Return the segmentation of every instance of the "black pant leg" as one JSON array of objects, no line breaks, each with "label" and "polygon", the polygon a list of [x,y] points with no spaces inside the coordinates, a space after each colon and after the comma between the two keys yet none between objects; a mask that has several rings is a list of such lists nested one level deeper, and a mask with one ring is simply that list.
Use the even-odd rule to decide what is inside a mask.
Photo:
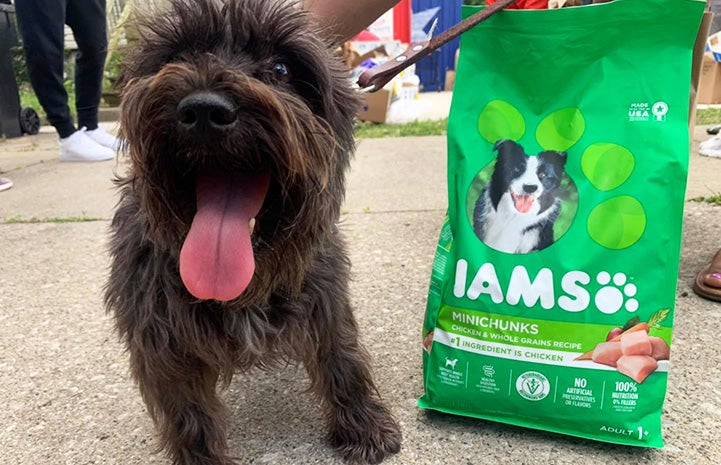
[{"label": "black pant leg", "polygon": [[64,21],[66,9],[66,0],[15,0],[16,14],[23,43],[23,48],[30,81],[39,101],[47,115],[49,121],[57,130],[61,138],[71,135],[75,130],[68,105],[68,96],[63,84],[64,36]]},{"label": "black pant leg", "polygon": [[108,42],[107,35],[106,4],[105,0],[67,0],[67,6],[66,21],[72,30],[78,49],[75,72],[76,107],[78,116],[78,125],[92,130],[98,128],[98,108],[101,97],[103,74]]}]

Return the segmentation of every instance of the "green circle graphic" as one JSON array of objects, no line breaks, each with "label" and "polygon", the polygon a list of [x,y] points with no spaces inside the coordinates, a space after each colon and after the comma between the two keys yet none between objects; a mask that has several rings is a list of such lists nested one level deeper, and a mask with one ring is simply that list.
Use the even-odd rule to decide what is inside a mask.
[{"label": "green circle graphic", "polygon": [[525,122],[523,117],[517,109],[505,101],[495,100],[488,103],[481,112],[478,119],[478,130],[481,136],[489,143],[494,144],[498,141],[507,139],[517,141],[521,139],[525,132]]},{"label": "green circle graphic", "polygon": [[545,150],[566,151],[576,143],[581,137],[585,130],[585,120],[579,109],[575,108],[565,108],[553,112],[542,120],[539,124],[536,130],[536,138],[540,146]]},{"label": "green circle graphic", "polygon": [[600,245],[609,249],[618,250],[627,248],[634,244],[641,238],[646,226],[646,214],[640,202],[631,196],[619,196],[607,200],[601,203],[594,208],[589,216],[587,224],[588,232],[591,238]]},{"label": "green circle graphic", "polygon": [[603,191],[609,191],[619,186],[628,180],[635,166],[635,160],[633,154],[627,149],[619,145],[611,143],[596,143],[591,145],[584,151],[581,161],[581,166],[584,174],[597,189]]}]

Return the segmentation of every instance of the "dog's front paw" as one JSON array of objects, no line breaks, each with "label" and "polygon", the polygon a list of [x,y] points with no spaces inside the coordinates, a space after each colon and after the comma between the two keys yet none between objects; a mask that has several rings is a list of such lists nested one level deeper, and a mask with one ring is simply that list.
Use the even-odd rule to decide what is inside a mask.
[{"label": "dog's front paw", "polygon": [[378,400],[370,399],[362,404],[346,408],[339,408],[331,420],[331,426],[329,436],[331,443],[342,457],[348,461],[373,464],[379,463],[392,454],[397,453],[400,449],[402,437],[399,425],[386,408]]}]

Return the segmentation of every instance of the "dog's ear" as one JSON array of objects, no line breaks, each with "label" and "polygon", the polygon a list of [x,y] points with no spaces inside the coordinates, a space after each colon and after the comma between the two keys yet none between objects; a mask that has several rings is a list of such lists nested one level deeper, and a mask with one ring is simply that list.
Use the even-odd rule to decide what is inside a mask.
[{"label": "dog's ear", "polygon": [[493,150],[500,152],[504,146],[505,145],[512,142],[512,141],[504,139],[497,141],[494,145]]},{"label": "dog's ear", "polygon": [[507,139],[496,141],[494,146],[494,150],[498,152],[499,156],[515,153],[525,154],[522,146],[513,140]]},{"label": "dog's ear", "polygon": [[567,159],[567,152],[549,151],[545,151],[538,154],[539,157],[561,168],[565,167]]}]

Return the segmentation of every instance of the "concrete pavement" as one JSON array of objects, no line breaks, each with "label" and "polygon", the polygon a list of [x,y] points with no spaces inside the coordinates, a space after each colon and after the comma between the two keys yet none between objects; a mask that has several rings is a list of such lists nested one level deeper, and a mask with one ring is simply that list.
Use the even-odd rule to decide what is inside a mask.
[{"label": "concrete pavement", "polygon": [[[363,339],[370,352],[380,392],[403,426],[403,450],[385,464],[494,464],[656,464],[713,465],[721,463],[721,365],[716,327],[721,317],[721,305],[697,298],[689,288],[694,275],[721,243],[715,233],[721,225],[721,208],[704,203],[687,202],[674,338],[674,358],[664,416],[665,450],[651,450],[621,447],[494,423],[421,411],[414,404],[422,391],[420,333],[428,281],[437,236],[446,207],[445,168],[445,137],[362,140],[353,164],[343,218],[353,264],[352,295]],[[0,168],[16,185],[0,195],[0,403],[0,465],[170,464],[164,457],[153,454],[155,432],[128,374],[127,361],[103,307],[101,296],[107,269],[106,236],[116,198],[110,179],[126,167],[122,160],[93,164],[62,164],[57,161],[56,140],[51,129],[39,135],[0,142]],[[302,369],[292,367],[272,372],[256,372],[236,377],[224,396],[231,410],[230,446],[243,464],[343,464],[322,441],[321,416],[304,390],[308,383]],[[702,158],[693,150],[688,198],[721,192],[721,159]],[[706,137],[703,128],[697,128],[694,147]]]}]

